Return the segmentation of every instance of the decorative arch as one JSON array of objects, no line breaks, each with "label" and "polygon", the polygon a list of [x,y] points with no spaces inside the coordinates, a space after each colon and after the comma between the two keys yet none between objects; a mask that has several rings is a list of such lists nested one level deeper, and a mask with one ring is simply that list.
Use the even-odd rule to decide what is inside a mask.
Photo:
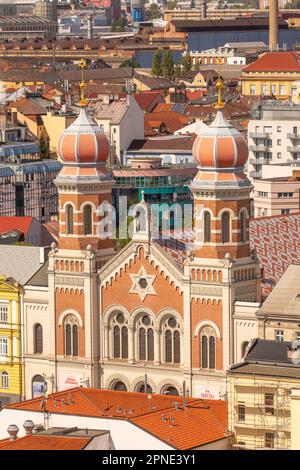
[{"label": "decorative arch", "polygon": [[170,316],[174,316],[178,321],[180,325],[180,330],[182,334],[183,330],[183,320],[179,313],[174,309],[163,309],[159,311],[156,317],[154,326],[158,329],[160,329],[162,324],[166,317]]},{"label": "decorative arch", "polygon": [[78,322],[78,325],[82,328],[84,327],[82,319],[79,313],[76,311],[72,309],[65,309],[60,315],[58,319],[58,325],[61,326],[64,322],[67,316],[72,315],[73,315],[77,318]]},{"label": "decorative arch", "polygon": [[[137,391],[137,388],[145,382],[145,376],[140,376],[133,380],[131,387],[132,391]],[[152,379],[147,376],[147,384],[152,388],[152,392],[155,393],[157,393],[157,388],[155,383]]]},{"label": "decorative arch", "polygon": [[181,384],[177,381],[173,379],[164,379],[158,384],[157,389],[160,394],[164,394],[164,390],[168,387],[174,387],[178,390],[179,396],[182,392],[182,384]]},{"label": "decorative arch", "polygon": [[129,321],[128,326],[132,328],[138,320],[141,315],[145,314],[149,315],[150,319],[155,323],[156,319],[154,312],[149,308],[147,307],[138,307],[136,308],[130,312],[129,317]]},{"label": "decorative arch", "polygon": [[131,391],[130,383],[127,377],[122,374],[114,374],[112,375],[106,379],[105,385],[105,389],[106,388],[111,390],[114,384],[119,381],[124,383],[126,386],[128,391]]},{"label": "decorative arch", "polygon": [[200,321],[196,326],[194,332],[194,336],[197,337],[202,329],[206,326],[209,326],[214,329],[215,332],[218,339],[222,338],[221,337],[221,333],[219,328],[213,321],[209,320],[202,320],[204,321]]},{"label": "decorative arch", "polygon": [[109,307],[104,311],[103,316],[104,327],[109,327],[110,322],[112,318],[116,313],[116,312],[120,312],[123,313],[129,324],[130,319],[130,315],[128,311],[124,306],[120,305],[114,305]]}]

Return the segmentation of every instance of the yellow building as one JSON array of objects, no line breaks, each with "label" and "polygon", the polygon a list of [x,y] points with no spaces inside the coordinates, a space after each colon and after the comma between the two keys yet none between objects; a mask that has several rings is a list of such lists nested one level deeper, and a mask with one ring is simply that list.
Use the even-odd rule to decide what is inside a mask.
[{"label": "yellow building", "polygon": [[273,96],[280,99],[286,99],[297,94],[300,81],[300,54],[294,51],[286,52],[268,52],[263,54],[255,61],[243,69],[241,78],[242,84],[242,94],[245,96]]},{"label": "yellow building", "polygon": [[[300,371],[299,350],[292,349],[292,342],[256,339],[251,342],[247,349],[243,362],[232,366],[228,372],[228,420],[229,430],[235,434],[233,448],[258,450],[267,449],[292,449],[291,435],[292,431],[291,398],[291,391],[300,388]],[[297,444],[294,438],[293,447],[300,449],[300,440]],[[299,418],[294,426],[300,428]]]},{"label": "yellow building", "polygon": [[0,278],[0,403],[2,406],[8,403],[18,401],[24,396],[24,369],[22,357],[21,338],[21,298],[23,293],[23,289],[15,279],[6,277],[2,275]]}]

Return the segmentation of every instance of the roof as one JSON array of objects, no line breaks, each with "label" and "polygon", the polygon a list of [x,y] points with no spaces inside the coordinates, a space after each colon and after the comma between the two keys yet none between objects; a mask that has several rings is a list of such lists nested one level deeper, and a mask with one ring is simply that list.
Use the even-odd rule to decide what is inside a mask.
[{"label": "roof", "polygon": [[171,111],[165,112],[154,112],[145,114],[145,125],[152,127],[156,129],[162,125],[165,129],[165,132],[169,133],[173,133],[178,130],[191,123],[192,118],[177,112]]},{"label": "roof", "polygon": [[116,100],[113,100],[111,103],[107,104],[98,101],[91,104],[90,108],[93,109],[95,118],[100,120],[105,119],[109,119],[111,122],[111,124],[119,124],[123,118],[128,109],[127,99],[120,99]]},{"label": "roof", "polygon": [[40,247],[28,246],[0,245],[0,274],[4,274],[9,277],[14,277],[20,284],[24,285],[40,268],[43,263],[43,258],[47,250]]},{"label": "roof", "polygon": [[[212,30],[216,31],[221,30],[227,30],[231,31],[243,29],[250,29],[254,30],[261,29],[268,29],[269,25],[269,17],[240,17],[242,18],[212,20],[208,19],[204,20],[172,20],[171,22],[175,27],[177,31],[207,31]],[[288,25],[287,22],[280,18],[278,18],[278,27],[281,29],[288,29]]]},{"label": "roof", "polygon": [[195,133],[190,135],[174,136],[156,137],[140,140],[133,140],[128,148],[127,153],[134,152],[139,152],[141,153],[149,151],[154,152],[161,154],[165,152],[170,153],[174,152],[179,151],[186,153],[191,154],[194,141],[196,137]]},{"label": "roof", "polygon": [[300,317],[300,264],[291,264],[284,273],[276,285],[276,287],[269,295],[263,304],[258,313],[262,315],[268,315],[293,316]]},{"label": "roof", "polygon": [[259,57],[257,60],[243,69],[243,73],[254,72],[300,72],[300,58],[299,53],[292,51],[286,52],[268,52]]},{"label": "roof", "polygon": [[275,216],[252,219],[249,226],[250,232],[250,245],[252,249],[255,249],[263,269],[262,292],[265,297],[269,294],[288,267],[290,265],[294,263],[300,263],[300,214],[285,215]]},{"label": "roof", "polygon": [[0,441],[0,451],[11,450],[11,451],[18,450],[83,450],[91,440],[91,437],[78,437],[64,436],[42,435],[34,434],[32,435],[26,436],[19,438],[15,441],[10,441],[10,439],[7,439]]},{"label": "roof", "polygon": [[280,362],[280,363],[284,362],[288,363],[287,351],[291,344],[290,342],[283,342],[271,340],[255,339],[252,343],[245,358],[246,361],[265,361],[277,363]]},{"label": "roof", "polygon": [[33,276],[28,280],[26,284],[32,286],[43,287],[47,287],[48,285],[48,259]]},{"label": "roof", "polygon": [[151,89],[154,90],[168,89],[175,86],[175,83],[170,80],[163,78],[158,78],[146,76],[145,75],[135,74],[135,79],[136,79]]},{"label": "roof", "polygon": [[[68,414],[98,418],[126,420],[175,448],[183,450],[189,449],[213,442],[227,437],[227,402],[222,400],[217,401],[192,398],[187,398],[185,407],[183,407],[183,398],[179,397],[152,394],[149,401],[149,394],[85,388],[76,388],[49,395],[44,404],[48,412],[52,414]],[[37,398],[8,405],[7,409],[35,411],[40,413],[42,398]],[[178,409],[175,408],[174,402],[178,402]]]},{"label": "roof", "polygon": [[[97,80],[101,81],[103,80],[120,79],[124,80],[132,77],[132,68],[118,67],[120,68],[108,68],[88,69],[84,71],[84,75],[85,81],[93,80]],[[62,71],[58,73],[59,77],[62,81],[67,80],[70,82],[78,82],[82,80],[82,75],[80,70],[72,70],[70,71]]]},{"label": "roof", "polygon": [[147,111],[150,105],[154,102],[159,98],[159,99],[163,100],[163,99],[160,92],[156,91],[147,91],[149,92],[144,92],[136,93],[134,96],[137,102],[141,108],[145,111]]},{"label": "roof", "polygon": [[31,224],[33,220],[33,217],[12,217],[0,216],[0,234],[5,233],[11,230],[16,230],[14,229],[20,230],[25,236],[28,232]]}]

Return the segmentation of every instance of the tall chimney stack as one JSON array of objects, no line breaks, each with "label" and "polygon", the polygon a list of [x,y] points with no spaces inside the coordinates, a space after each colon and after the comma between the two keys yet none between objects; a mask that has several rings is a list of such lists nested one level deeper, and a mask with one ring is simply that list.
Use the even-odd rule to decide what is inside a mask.
[{"label": "tall chimney stack", "polygon": [[269,3],[269,51],[273,51],[277,50],[278,44],[278,0],[270,0]]}]

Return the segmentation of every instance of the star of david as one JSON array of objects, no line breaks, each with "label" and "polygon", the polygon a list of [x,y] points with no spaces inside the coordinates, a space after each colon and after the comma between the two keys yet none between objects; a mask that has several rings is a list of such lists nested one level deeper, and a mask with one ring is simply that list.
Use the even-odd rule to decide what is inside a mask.
[{"label": "star of david", "polygon": [[157,294],[153,286],[153,283],[156,277],[155,275],[151,275],[147,274],[143,266],[140,270],[137,274],[130,274],[133,284],[130,290],[130,293],[135,293],[139,295],[141,300],[144,301],[145,297],[148,295],[153,295]]}]

